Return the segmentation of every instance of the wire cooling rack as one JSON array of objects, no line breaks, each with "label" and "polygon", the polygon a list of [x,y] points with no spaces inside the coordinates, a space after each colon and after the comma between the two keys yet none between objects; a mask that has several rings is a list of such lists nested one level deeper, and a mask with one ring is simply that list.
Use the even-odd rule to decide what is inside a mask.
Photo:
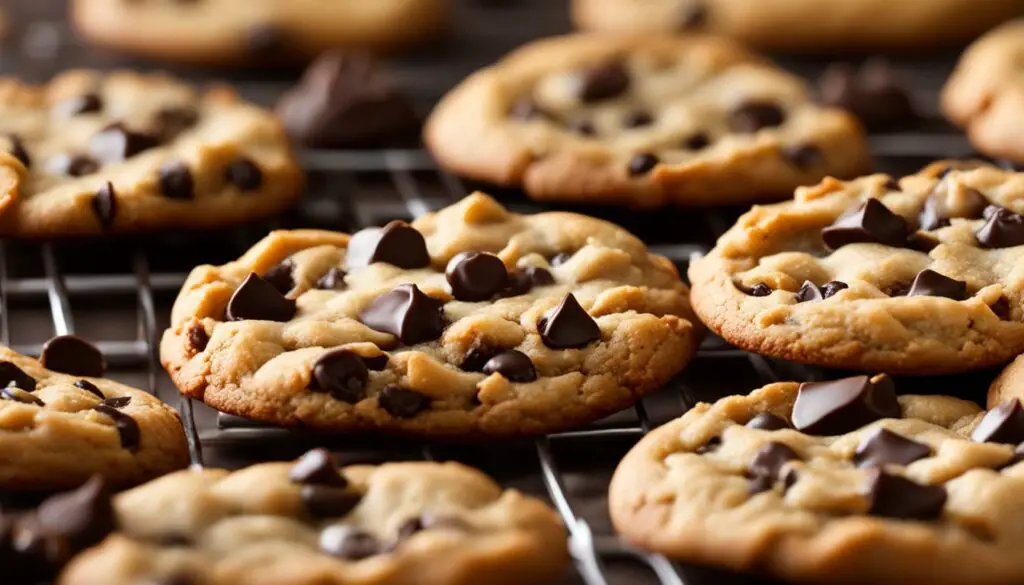
[{"label": "wire cooling rack", "polygon": [[[687,370],[665,388],[628,410],[586,427],[537,439],[474,445],[420,442],[375,435],[337,436],[308,434],[259,426],[235,417],[219,416],[201,403],[180,399],[158,362],[157,344],[178,289],[193,265],[230,261],[274,228],[315,227],[351,231],[397,218],[410,219],[457,201],[476,187],[437,169],[429,155],[420,149],[345,152],[303,151],[299,157],[309,173],[308,194],[297,209],[273,221],[217,232],[64,243],[0,242],[0,341],[25,354],[38,354],[42,342],[56,334],[75,333],[94,340],[110,361],[112,377],[149,390],[180,408],[194,464],[236,467],[259,461],[291,459],[312,445],[326,445],[345,463],[416,459],[459,460],[482,469],[504,484],[547,499],[559,512],[569,530],[574,567],[564,582],[596,585],[624,583],[680,585],[765,583],[760,579],[675,563],[629,546],[615,536],[606,512],[606,484],[619,459],[646,432],[701,401],[741,392],[781,379],[807,380],[834,377],[838,372],[770,360],[732,348],[713,336],[705,341]],[[548,0],[455,0],[459,11],[454,37],[390,65],[399,82],[424,112],[449,87],[468,73],[528,40],[569,30],[565,4]],[[41,81],[66,68],[132,66],[151,69],[155,66],[81,46],[63,18],[63,2],[5,1],[15,20],[0,53],[0,73]],[[973,154],[964,137],[940,121],[935,109],[937,93],[956,55],[942,55],[894,64],[910,88],[926,120],[912,131],[871,136],[870,143],[879,170],[897,174],[913,171],[932,160]],[[692,257],[706,252],[743,209],[677,210],[638,213],[609,208],[557,207],[607,218],[643,237],[653,251],[669,257],[684,273]],[[174,72],[200,83],[227,75],[246,98],[270,105],[294,80],[296,72],[178,70]],[[897,381],[901,389],[981,397],[991,372],[965,376]],[[529,213],[546,210],[515,191],[490,191],[512,210]],[[824,61],[784,61],[785,66],[812,79],[820,72]]]}]

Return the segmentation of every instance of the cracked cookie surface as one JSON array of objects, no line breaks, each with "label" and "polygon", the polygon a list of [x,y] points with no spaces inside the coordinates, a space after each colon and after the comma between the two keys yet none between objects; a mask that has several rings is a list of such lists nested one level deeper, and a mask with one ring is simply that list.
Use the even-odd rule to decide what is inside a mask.
[{"label": "cracked cookie surface", "polygon": [[1024,350],[1024,326],[1022,313],[1024,228],[1024,174],[1005,171],[982,163],[946,161],[936,163],[897,182],[882,173],[844,182],[829,178],[815,186],[797,189],[795,201],[753,208],[722,236],[710,254],[690,264],[693,308],[708,326],[732,344],[750,351],[804,363],[860,370],[918,374],[971,371],[1007,362]]},{"label": "cracked cookie surface", "polygon": [[19,237],[57,237],[142,232],[173,228],[200,229],[231,225],[272,215],[286,208],[301,194],[302,176],[281,125],[270,112],[242,101],[228,88],[214,88],[202,94],[168,75],[113,72],[76,71],[65,73],[43,86],[29,86],[9,79],[0,83],[0,234]]},{"label": "cracked cookie surface", "polygon": [[769,574],[788,581],[821,583],[1002,584],[1024,580],[1024,563],[1017,553],[1024,510],[1024,470],[1016,444],[1024,438],[1024,425],[993,412],[985,414],[973,403],[940,396],[897,396],[886,376],[862,377],[813,384],[775,383],[749,394],[702,404],[646,436],[621,461],[610,487],[610,511],[615,528],[633,543],[677,559]]},{"label": "cracked cookie surface", "polygon": [[701,36],[622,38],[576,35],[538,41],[519,49],[496,64],[473,74],[440,102],[426,124],[425,141],[444,167],[475,179],[522,188],[534,199],[613,204],[644,208],[666,205],[712,205],[786,198],[797,185],[812,183],[827,175],[854,176],[868,169],[869,161],[862,129],[847,112],[814,106],[803,81],[727,40]]},{"label": "cracked cookie surface", "polygon": [[76,369],[89,360],[88,348],[74,338],[62,337],[44,346],[44,362],[50,369],[34,359],[0,346],[0,449],[5,455],[0,461],[0,488],[7,490],[52,490],[78,486],[94,474],[101,474],[112,485],[136,484],[187,465],[189,459],[185,437],[177,413],[150,394],[101,377],[102,366],[89,365],[96,377],[62,373],[66,371],[88,371]]},{"label": "cracked cookie surface", "polygon": [[513,214],[485,195],[475,194],[446,209],[422,217],[409,226],[399,222],[349,235],[322,231],[275,231],[233,264],[195,268],[180,293],[161,345],[161,359],[181,391],[223,411],[273,423],[343,431],[376,429],[429,436],[514,435],[552,432],[588,422],[632,405],[641,396],[658,388],[684,367],[699,341],[684,285],[669,260],[649,253],[638,239],[608,222],[568,213]]}]

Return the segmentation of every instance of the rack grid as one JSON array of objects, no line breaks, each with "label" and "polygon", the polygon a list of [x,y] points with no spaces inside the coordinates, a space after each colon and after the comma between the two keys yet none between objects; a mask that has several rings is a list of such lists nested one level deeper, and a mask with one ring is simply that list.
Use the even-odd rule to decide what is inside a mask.
[{"label": "rack grid", "polygon": [[[604,496],[607,479],[621,455],[651,428],[679,415],[694,404],[782,379],[824,379],[837,373],[768,359],[732,348],[712,335],[704,341],[688,370],[661,391],[641,401],[632,409],[585,427],[532,440],[473,445],[419,442],[380,436],[330,436],[276,429],[217,414],[198,402],[180,398],[158,363],[158,344],[174,296],[192,265],[232,260],[272,228],[317,227],[351,231],[397,218],[410,219],[453,203],[478,187],[438,169],[422,149],[300,152],[300,160],[310,175],[308,195],[296,210],[274,220],[213,234],[169,234],[101,242],[47,243],[0,242],[0,340],[20,352],[37,356],[42,341],[52,335],[74,333],[93,339],[112,365],[112,376],[146,389],[178,407],[186,428],[193,464],[238,467],[258,460],[293,458],[311,444],[326,445],[344,462],[406,459],[461,460],[482,468],[503,483],[545,498],[552,503],[568,527],[575,570],[565,583],[658,583],[666,585],[699,585],[703,583],[765,583],[759,579],[675,563],[620,542],[609,525]],[[459,1],[456,39],[439,48],[439,55],[418,55],[390,66],[424,112],[445,89],[465,74],[530,39],[568,29],[564,3],[547,0],[521,0],[514,2]],[[80,46],[63,18],[62,1],[36,7],[30,0],[9,0],[20,33],[0,49],[0,72],[39,80],[69,66],[153,66]],[[912,132],[871,136],[870,145],[881,171],[907,173],[934,159],[972,155],[966,139],[939,121],[935,109],[937,91],[953,60],[947,55],[895,63],[899,72],[911,84],[928,122]],[[690,259],[707,251],[742,209],[675,210],[641,213],[612,209],[555,206],[610,219],[639,235],[657,252],[670,258],[684,275]],[[221,75],[231,76],[243,96],[268,104],[294,81],[294,73],[177,71],[198,83]],[[513,191],[492,191],[506,206],[521,213],[548,210]],[[825,63],[790,60],[783,64],[812,78]],[[960,382],[917,381],[941,389]],[[969,377],[968,386],[984,387],[981,382]]]}]

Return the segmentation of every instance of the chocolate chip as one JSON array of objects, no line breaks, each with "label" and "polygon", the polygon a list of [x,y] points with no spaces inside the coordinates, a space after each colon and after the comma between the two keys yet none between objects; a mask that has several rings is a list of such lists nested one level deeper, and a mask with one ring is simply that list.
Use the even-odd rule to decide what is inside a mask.
[{"label": "chocolate chip", "polygon": [[140,442],[140,430],[137,422],[130,416],[105,403],[102,403],[94,407],[95,410],[112,418],[120,437],[122,447],[131,450],[137,450]]},{"label": "chocolate chip", "polygon": [[941,486],[922,485],[899,476],[886,473],[879,469],[873,469],[869,477],[868,494],[872,502],[868,513],[873,516],[909,520],[934,520],[940,516],[947,498],[946,490]]},{"label": "chocolate chip", "polygon": [[426,528],[423,517],[415,517],[407,520],[400,525],[396,533],[396,545],[418,533],[423,531]]},{"label": "chocolate chip", "polygon": [[875,383],[867,376],[857,376],[833,381],[804,383],[800,386],[797,399],[793,408],[792,421],[795,428],[808,434],[821,435],[838,435],[853,431],[881,418],[898,418],[902,414],[892,381],[884,375]]},{"label": "chocolate chip", "polygon": [[582,348],[601,339],[601,332],[597,323],[582,307],[570,292],[564,298],[559,305],[544,314],[537,324],[543,343],[548,347],[555,349]]},{"label": "chocolate chip", "polygon": [[588,103],[606,100],[622,95],[630,88],[630,75],[624,64],[620,61],[611,61],[604,64],[581,71],[577,78],[577,95],[580,100]]},{"label": "chocolate chip", "polygon": [[897,192],[901,191],[900,183],[891,177],[888,177],[883,185],[883,192]]},{"label": "chocolate chip", "polygon": [[245,192],[257,191],[261,187],[263,180],[263,174],[259,166],[247,157],[240,157],[226,167],[225,172],[225,180]]},{"label": "chocolate chip", "polygon": [[431,401],[429,397],[413,391],[399,388],[395,386],[385,386],[378,399],[379,406],[392,416],[398,418],[411,418],[429,407]]},{"label": "chocolate chip", "polygon": [[107,398],[103,400],[103,404],[111,407],[117,409],[122,409],[128,406],[131,402],[131,396],[123,396],[121,397],[115,397]]},{"label": "chocolate chip", "polygon": [[93,211],[96,215],[101,227],[105,230],[110,228],[114,222],[117,211],[117,204],[116,193],[111,182],[107,181],[101,188],[97,190],[92,199],[91,204]]},{"label": "chocolate chip", "polygon": [[74,177],[78,177],[96,173],[100,168],[100,164],[95,160],[87,156],[81,155],[60,154],[48,159],[46,163],[46,169],[49,174],[58,175],[64,175]]},{"label": "chocolate chip", "polygon": [[445,302],[426,295],[415,284],[403,284],[380,296],[370,303],[360,314],[358,318],[361,323],[374,330],[392,334],[407,346],[439,339],[446,325],[443,309]]},{"label": "chocolate chip", "polygon": [[340,524],[327,527],[321,532],[319,542],[320,550],[326,554],[345,560],[352,561],[361,560],[381,553],[383,548],[378,540],[372,535],[366,532],[345,524]]},{"label": "chocolate chip", "polygon": [[316,288],[323,290],[343,290],[346,286],[344,279],[347,273],[339,267],[331,267],[316,283]]},{"label": "chocolate chip", "polygon": [[706,133],[699,132],[689,136],[682,141],[682,147],[686,150],[700,150],[710,145],[710,139]]},{"label": "chocolate chip", "polygon": [[65,335],[52,338],[43,345],[40,356],[40,362],[46,369],[71,375],[91,377],[102,377],[105,372],[106,364],[104,357],[98,348],[81,338],[71,335]]},{"label": "chocolate chip", "polygon": [[484,367],[498,352],[487,348],[473,348],[468,351],[459,367],[464,371],[473,372],[482,372]]},{"label": "chocolate chip", "polygon": [[1014,445],[1024,442],[1024,410],[1017,399],[1012,399],[1003,402],[987,413],[972,433],[971,439],[976,442],[1009,444]]},{"label": "chocolate chip", "polygon": [[683,29],[691,29],[703,26],[707,22],[708,14],[708,10],[703,0],[693,0],[687,4],[682,14],[681,22]]},{"label": "chocolate chip", "polygon": [[999,298],[993,304],[989,306],[990,309],[1000,320],[1007,321],[1011,320],[1011,309],[1009,301],[1004,295]]},{"label": "chocolate chip", "polygon": [[502,260],[493,254],[477,252],[464,252],[453,257],[447,266],[446,277],[451,287],[453,296],[460,301],[476,302],[490,299],[505,287],[508,279],[508,272]]},{"label": "chocolate chip", "polygon": [[1024,217],[1005,208],[991,206],[985,210],[986,223],[976,232],[977,241],[982,247],[991,249],[996,248],[1003,248],[1024,245]]},{"label": "chocolate chip", "polygon": [[660,162],[659,158],[653,154],[649,153],[641,153],[634,156],[629,162],[628,171],[631,176],[640,176],[648,173],[656,167]]},{"label": "chocolate chip", "polygon": [[750,101],[742,104],[731,113],[730,127],[733,132],[740,133],[754,133],[762,129],[780,126],[785,122],[785,114],[777,103],[761,101]]},{"label": "chocolate chip", "polygon": [[787,146],[782,149],[782,155],[789,163],[801,170],[809,170],[821,167],[825,163],[824,155],[820,148],[812,144],[803,144]]},{"label": "chocolate chip", "polygon": [[91,138],[89,145],[89,151],[91,155],[101,162],[106,164],[124,161],[142,152],[158,145],[159,141],[156,137],[146,134],[131,131],[118,122],[105,128]]},{"label": "chocolate chip", "polygon": [[931,296],[948,298],[958,301],[968,299],[966,282],[953,279],[929,269],[924,269],[915,277],[907,296]]},{"label": "chocolate chip", "polygon": [[283,28],[269,23],[258,23],[249,27],[245,34],[245,46],[250,53],[267,57],[276,58],[286,51],[288,43],[288,34]]},{"label": "chocolate chip", "polygon": [[844,109],[855,115],[869,130],[896,130],[910,126],[919,120],[919,116],[905,88],[898,82],[888,62],[880,59],[868,60],[857,72],[845,65],[834,65],[829,67],[818,81],[823,104]]},{"label": "chocolate chip", "polygon": [[525,354],[516,350],[507,350],[498,354],[486,362],[482,369],[485,374],[499,373],[511,382],[526,383],[531,382],[537,379],[537,372],[531,359]]},{"label": "chocolate chip", "polygon": [[320,485],[345,488],[349,484],[339,472],[331,455],[326,449],[318,448],[309,451],[299,458],[289,472],[289,481],[293,483]]},{"label": "chocolate chip", "polygon": [[597,134],[596,128],[592,122],[588,120],[578,120],[570,123],[568,126],[569,130],[575,133],[585,136],[593,136]]},{"label": "chocolate chip", "polygon": [[800,456],[791,448],[785,444],[777,442],[771,442],[758,450],[748,468],[747,477],[755,481],[751,488],[752,494],[769,489],[780,477],[781,470],[788,461],[801,461]]},{"label": "chocolate chip", "polygon": [[852,461],[859,467],[882,467],[888,464],[893,464],[906,466],[913,462],[931,455],[932,451],[929,446],[906,438],[898,434],[883,428],[879,428],[864,438],[855,451]]},{"label": "chocolate chip", "polygon": [[159,181],[161,193],[168,198],[186,200],[194,198],[194,181],[191,173],[187,165],[180,161],[174,161],[163,166],[159,171]]},{"label": "chocolate chip", "polygon": [[199,121],[199,114],[194,108],[187,106],[168,106],[160,109],[155,115],[153,133],[166,142],[171,141],[183,132],[194,126]]},{"label": "chocolate chip", "polygon": [[909,235],[904,245],[906,248],[922,252],[927,254],[941,243],[938,239],[924,232],[916,232]]},{"label": "chocolate chip", "polygon": [[210,338],[204,327],[199,324],[194,324],[189,330],[188,335],[190,347],[197,353],[205,350],[209,342]]},{"label": "chocolate chip", "polygon": [[324,485],[304,485],[300,492],[300,498],[307,513],[314,518],[318,519],[343,517],[353,510],[362,499],[362,495],[354,492],[347,488]]},{"label": "chocolate chip", "polygon": [[743,291],[750,296],[758,297],[762,297],[769,296],[773,292],[771,288],[767,285],[763,283],[756,283]]},{"label": "chocolate chip", "polygon": [[284,322],[294,318],[296,311],[296,302],[283,296],[274,285],[268,282],[254,273],[250,274],[230,298],[227,308],[227,318],[232,321],[251,320],[260,320]]},{"label": "chocolate chip", "polygon": [[88,381],[89,380],[79,380],[74,383],[74,386],[86,391],[101,399],[101,400],[105,400],[107,398],[105,396],[96,385]]},{"label": "chocolate chip", "polygon": [[910,289],[912,283],[896,283],[885,287],[884,291],[888,296],[893,297],[906,296]]},{"label": "chocolate chip", "polygon": [[900,216],[891,212],[880,200],[872,198],[868,200],[856,210],[840,217],[831,225],[823,229],[821,235],[826,245],[834,250],[851,243],[876,243],[896,247],[902,247],[908,235],[908,227],[906,221]]},{"label": "chocolate chip", "polygon": [[36,518],[44,534],[58,535],[66,539],[72,551],[80,551],[99,543],[117,529],[117,521],[111,500],[111,496],[102,477],[97,474],[79,488],[73,491],[48,498],[38,508]]},{"label": "chocolate chip", "polygon": [[368,369],[362,357],[352,351],[344,349],[328,351],[320,357],[315,364],[312,371],[313,375],[312,383],[310,387],[311,391],[329,392],[332,397],[345,402],[354,403],[365,397],[364,391],[368,381],[369,375]]},{"label": "chocolate chip", "polygon": [[555,283],[554,277],[549,270],[539,267],[530,266],[519,270],[513,271],[509,276],[507,286],[499,295],[501,297],[510,297],[522,295],[527,293],[535,287],[547,286]]},{"label": "chocolate chip", "polygon": [[21,138],[16,134],[9,134],[8,138],[11,144],[10,153],[22,163],[27,168],[31,167],[31,158]]},{"label": "chocolate chip", "polygon": [[378,262],[385,262],[406,269],[429,268],[431,260],[425,240],[420,232],[406,223],[397,220],[389,223],[383,228],[370,228],[362,230],[353,235],[348,244],[347,265],[350,269],[366,266]]},{"label": "chocolate chip", "polygon": [[950,187],[944,180],[927,198],[918,219],[921,228],[925,230],[934,230],[950,225],[950,219],[954,217],[961,217],[971,219],[980,218],[989,204],[988,200],[979,192],[973,189],[964,189],[963,196],[966,200],[959,205],[963,209],[959,214],[955,214],[949,209],[947,191]]},{"label": "chocolate chip", "polygon": [[54,106],[53,111],[58,117],[71,117],[88,113],[93,113],[101,111],[103,107],[103,102],[99,95],[92,93],[88,93],[78,96],[72,97],[60,102]]},{"label": "chocolate chip", "polygon": [[623,120],[623,126],[626,128],[635,128],[648,126],[653,123],[654,119],[651,114],[645,111],[634,111],[627,115]]},{"label": "chocolate chip", "polygon": [[29,392],[35,391],[36,387],[36,380],[13,363],[8,361],[0,361],[0,387],[4,387],[15,386]]},{"label": "chocolate chip", "polygon": [[12,386],[8,387],[0,388],[0,399],[13,401],[27,404],[31,404],[42,407],[46,405],[42,400],[25,390]]},{"label": "chocolate chip", "polygon": [[389,356],[386,354],[382,354],[374,357],[362,357],[363,361],[370,371],[381,371],[385,370],[389,362]]},{"label": "chocolate chip", "polygon": [[285,295],[293,289],[295,284],[293,273],[295,267],[294,263],[290,258],[286,258],[281,262],[267,271],[262,278],[269,283],[283,295]]},{"label": "chocolate chip", "polygon": [[781,417],[770,413],[763,413],[756,416],[746,423],[745,427],[749,428],[772,431],[792,428],[787,421]]},{"label": "chocolate chip", "polygon": [[818,301],[826,299],[834,295],[840,291],[848,288],[847,284],[840,281],[831,281],[827,283],[820,288],[811,281],[805,281],[796,295],[795,300],[799,303],[811,301]]},{"label": "chocolate chip", "polygon": [[563,252],[557,254],[551,258],[549,262],[553,267],[557,267],[563,264],[571,259],[573,255],[568,253]]}]

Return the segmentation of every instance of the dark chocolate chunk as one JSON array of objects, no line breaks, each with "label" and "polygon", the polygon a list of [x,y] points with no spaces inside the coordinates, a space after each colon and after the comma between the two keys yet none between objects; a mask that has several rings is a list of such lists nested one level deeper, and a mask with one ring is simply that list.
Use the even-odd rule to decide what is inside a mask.
[{"label": "dark chocolate chunk", "polygon": [[344,279],[347,273],[339,267],[331,267],[316,283],[316,288],[323,290],[343,290],[346,286]]},{"label": "dark chocolate chunk", "polygon": [[984,217],[988,220],[976,233],[976,237],[980,246],[991,249],[1012,247],[1024,245],[1024,217],[1007,209],[990,205],[984,212]]},{"label": "dark chocolate chunk", "polygon": [[583,70],[578,74],[577,83],[577,95],[580,100],[588,103],[606,100],[619,96],[628,91],[630,84],[630,75],[623,62],[615,60],[601,65]]},{"label": "dark chocolate chunk", "polygon": [[731,113],[730,129],[737,133],[754,133],[762,129],[780,126],[785,122],[785,113],[775,102],[751,101],[742,104]]},{"label": "dark chocolate chunk", "polygon": [[188,167],[184,162],[178,161],[174,161],[163,166],[159,171],[159,181],[161,193],[168,198],[186,200],[193,198],[195,186],[192,175]]},{"label": "dark chocolate chunk", "polygon": [[46,169],[49,174],[76,177],[84,176],[97,172],[100,168],[100,164],[94,159],[90,157],[82,155],[61,154],[48,159],[46,163]]},{"label": "dark chocolate chunk", "polygon": [[635,155],[629,162],[628,171],[631,176],[640,176],[648,173],[656,167],[660,163],[660,159],[652,153],[641,153]]},{"label": "dark chocolate chunk", "polygon": [[0,399],[13,401],[27,404],[31,404],[42,407],[46,404],[39,398],[27,391],[13,386],[0,388]]},{"label": "dark chocolate chunk", "polygon": [[225,172],[225,180],[245,192],[257,191],[261,187],[263,180],[263,173],[259,166],[249,158],[244,157],[240,157],[226,167]]},{"label": "dark chocolate chunk", "polygon": [[343,517],[348,514],[362,500],[362,495],[354,492],[347,488],[325,485],[304,485],[300,492],[300,497],[304,507],[310,516],[318,519]]},{"label": "dark chocolate chunk", "polygon": [[131,402],[131,396],[123,396],[119,397],[113,397],[104,399],[102,403],[113,408],[118,409],[122,409],[128,406]]},{"label": "dark chocolate chunk", "polygon": [[288,32],[281,27],[270,23],[257,23],[248,28],[244,37],[246,49],[252,54],[271,58],[280,58],[282,54],[287,53],[288,41]]},{"label": "dark chocolate chunk", "polygon": [[906,466],[913,462],[931,455],[932,451],[929,446],[906,438],[898,434],[883,428],[879,428],[864,438],[855,451],[852,461],[859,467],[882,467],[888,464],[893,464]]},{"label": "dark chocolate chunk", "polygon": [[880,200],[872,198],[868,200],[856,210],[839,218],[831,225],[823,229],[821,235],[826,245],[834,250],[851,243],[875,243],[902,248],[909,232],[906,221],[900,216],[891,212]]},{"label": "dark chocolate chunk", "polygon": [[66,539],[71,551],[80,551],[97,544],[117,529],[117,522],[111,499],[111,495],[102,477],[96,474],[78,489],[48,498],[39,507],[36,514],[36,519],[43,533],[49,535],[58,535]]},{"label": "dark chocolate chunk", "polygon": [[32,393],[36,388],[36,380],[13,363],[8,361],[0,361],[0,387],[4,387],[15,386]]},{"label": "dark chocolate chunk", "polygon": [[970,435],[972,440],[978,442],[1007,444],[1014,445],[1024,442],[1024,410],[1017,399],[1011,399],[1001,403],[995,408],[989,411]]},{"label": "dark chocolate chunk", "polygon": [[16,134],[9,134],[8,138],[11,144],[10,153],[22,163],[27,168],[31,167],[32,160],[21,138]]},{"label": "dark chocolate chunk", "polygon": [[359,315],[359,321],[374,330],[392,334],[407,346],[439,339],[446,325],[443,309],[445,302],[426,295],[415,284],[403,284],[382,295],[370,303]]},{"label": "dark chocolate chunk", "polygon": [[558,306],[546,312],[538,322],[537,326],[544,344],[548,347],[555,349],[582,348],[601,339],[601,332],[597,323],[581,306],[573,295],[569,292]]},{"label": "dark chocolate chunk", "polygon": [[626,128],[635,128],[649,126],[654,122],[653,116],[649,113],[645,111],[635,111],[628,114],[623,120],[623,126]]},{"label": "dark chocolate chunk", "polygon": [[868,496],[871,500],[871,506],[868,513],[873,516],[907,520],[933,520],[940,517],[947,498],[946,490],[941,486],[922,485],[899,476],[886,473],[879,469],[873,469],[870,476]]},{"label": "dark chocolate chunk", "polygon": [[925,232],[918,231],[909,235],[904,245],[907,248],[922,252],[927,254],[941,243],[939,240]]},{"label": "dark chocolate chunk", "polygon": [[710,139],[706,133],[699,132],[689,136],[682,141],[682,147],[687,150],[700,150],[710,145]]},{"label": "dark chocolate chunk", "polygon": [[295,267],[294,263],[290,258],[286,258],[277,265],[271,268],[264,274],[262,278],[269,283],[283,295],[285,295],[293,289],[295,284],[293,273]]},{"label": "dark chocolate chunk", "polygon": [[801,144],[784,147],[782,150],[782,154],[785,160],[800,170],[809,170],[821,167],[825,163],[824,155],[820,148],[812,144]]},{"label": "dark chocolate chunk", "polygon": [[473,348],[468,351],[459,367],[464,371],[473,372],[482,372],[484,367],[498,352],[487,348]]},{"label": "dark chocolate chunk", "polygon": [[506,285],[508,278],[508,272],[502,260],[493,254],[478,252],[464,252],[453,257],[447,266],[446,277],[451,287],[452,293],[455,298],[462,301],[475,302],[486,300],[491,298],[500,292]]},{"label": "dark chocolate chunk", "polygon": [[99,95],[95,93],[88,93],[66,99],[54,106],[53,110],[56,115],[60,117],[71,117],[88,113],[93,113],[101,111],[103,107],[103,102]]},{"label": "dark chocolate chunk", "polygon": [[380,554],[383,550],[382,544],[371,534],[348,525],[340,524],[326,527],[321,533],[319,541],[320,550],[324,553],[348,561],[356,561]]},{"label": "dark chocolate chunk", "polygon": [[210,339],[209,335],[203,326],[197,323],[190,328],[188,333],[190,347],[197,353],[204,351],[208,344]]},{"label": "dark chocolate chunk", "polygon": [[92,394],[102,400],[106,400],[105,396],[96,385],[89,381],[83,379],[75,382],[74,386],[79,388]]},{"label": "dark chocolate chunk", "polygon": [[91,206],[102,228],[105,230],[110,228],[114,222],[117,212],[117,205],[116,192],[111,182],[107,181],[101,188],[97,190],[92,199]]},{"label": "dark chocolate chunk", "polygon": [[254,273],[250,274],[230,298],[227,308],[227,318],[232,321],[249,320],[261,320],[283,322],[287,321],[294,317],[297,309],[295,301],[287,298],[280,293],[275,286]]},{"label": "dark chocolate chunk", "polygon": [[755,493],[769,489],[780,479],[780,473],[783,467],[787,462],[801,460],[800,456],[786,444],[772,441],[760,449],[755,455],[747,470],[747,477],[754,480],[750,492]]},{"label": "dark chocolate chunk", "polygon": [[798,303],[824,300],[834,295],[840,291],[848,288],[847,284],[840,281],[831,281],[820,287],[809,281],[805,281],[795,297]]},{"label": "dark chocolate chunk", "polygon": [[340,473],[330,453],[326,449],[318,448],[309,451],[299,458],[289,472],[289,479],[292,483],[330,486],[344,488],[349,484]]},{"label": "dark chocolate chunk", "polygon": [[354,403],[365,397],[364,391],[368,381],[369,375],[368,369],[362,357],[352,351],[344,349],[337,349],[325,353],[317,361],[312,369],[313,374],[310,387],[311,391],[329,392],[332,397],[345,402]]},{"label": "dark chocolate chunk", "polygon": [[530,358],[525,354],[516,350],[507,350],[498,354],[486,362],[482,370],[486,374],[499,373],[511,382],[526,383],[531,382],[537,379],[537,372]]},{"label": "dark chocolate chunk", "polygon": [[831,65],[820,78],[819,85],[822,102],[827,105],[844,109],[855,115],[869,130],[896,130],[912,126],[920,119],[907,91],[897,80],[892,69],[887,61],[879,59],[868,60],[857,72],[845,64]]},{"label": "dark chocolate chunk", "polygon": [[115,123],[105,128],[91,138],[89,146],[89,153],[97,160],[105,164],[120,162],[158,145],[159,141],[156,137],[146,134],[128,130],[123,124]]},{"label": "dark chocolate chunk", "polygon": [[141,436],[138,424],[132,417],[122,412],[116,408],[104,403],[94,406],[94,410],[106,415],[113,419],[116,428],[120,436],[122,447],[133,451],[137,449],[139,445]]},{"label": "dark chocolate chunk", "polygon": [[379,262],[384,262],[406,269],[416,269],[430,266],[431,259],[422,234],[405,222],[396,220],[389,223],[383,228],[370,228],[362,230],[353,235],[348,244],[346,264],[351,269],[365,266]]},{"label": "dark chocolate chunk", "polygon": [[71,335],[65,335],[52,338],[43,345],[40,356],[40,362],[46,369],[72,375],[90,377],[102,377],[105,372],[106,362],[104,357],[98,348],[81,338]]},{"label": "dark chocolate chunk", "polygon": [[892,381],[887,376],[883,376],[875,383],[867,376],[856,376],[832,381],[802,383],[799,389],[798,396],[793,408],[792,421],[795,428],[808,434],[819,435],[838,435],[853,431],[881,418],[900,418],[901,410]]},{"label": "dark chocolate chunk", "polygon": [[160,109],[156,114],[153,123],[152,133],[163,141],[168,142],[195,125],[199,119],[199,114],[194,108],[187,106],[170,106]]},{"label": "dark chocolate chunk", "polygon": [[990,310],[1001,320],[1007,321],[1011,320],[1011,309],[1009,301],[1004,295],[999,298],[993,304],[989,306]]},{"label": "dark chocolate chunk", "polygon": [[959,214],[954,214],[947,204],[949,184],[944,180],[933,191],[926,200],[918,219],[921,228],[925,230],[934,230],[950,225],[950,219],[954,217],[961,217],[969,219],[976,219],[981,218],[984,211],[989,205],[989,201],[979,192],[969,188],[964,191],[965,202],[961,204],[962,209]]},{"label": "dark chocolate chunk", "polygon": [[576,120],[567,125],[569,130],[583,136],[593,136],[597,134],[597,130],[592,121],[588,120]]},{"label": "dark chocolate chunk", "polygon": [[908,292],[908,296],[932,296],[949,298],[958,301],[968,299],[966,282],[953,279],[929,269],[924,269],[916,276]]},{"label": "dark chocolate chunk", "polygon": [[756,283],[744,291],[748,295],[756,297],[762,297],[769,296],[773,292],[771,288],[767,285],[763,283]]},{"label": "dark chocolate chunk", "polygon": [[393,386],[385,386],[378,399],[379,406],[391,415],[397,418],[411,418],[429,407],[431,401],[429,397],[414,391],[404,389]]},{"label": "dark chocolate chunk", "polygon": [[776,415],[769,413],[763,413],[756,416],[746,423],[745,427],[756,429],[772,431],[792,428],[786,420]]}]

